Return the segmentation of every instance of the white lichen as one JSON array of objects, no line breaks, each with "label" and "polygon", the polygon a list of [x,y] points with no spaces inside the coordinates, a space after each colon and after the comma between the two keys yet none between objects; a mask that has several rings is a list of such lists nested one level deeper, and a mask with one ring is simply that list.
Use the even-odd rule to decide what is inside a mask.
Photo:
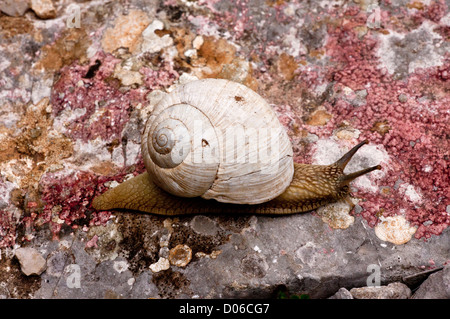
[{"label": "white lichen", "polygon": [[114,261],[113,267],[115,271],[119,273],[119,274],[127,270],[129,265],[128,264],[126,261]]},{"label": "white lichen", "polygon": [[404,244],[410,240],[416,231],[418,227],[412,227],[409,223],[404,216],[399,215],[391,217],[380,217],[381,222],[375,227],[375,233],[377,237],[384,241],[387,241],[399,245]]},{"label": "white lichen", "polygon": [[[336,229],[345,229],[354,223],[355,218],[352,216],[350,214],[352,208],[347,202],[343,201],[339,201],[320,207],[316,210],[317,214],[321,217],[322,221],[328,224],[331,228]],[[354,202],[356,205],[356,198]]]}]

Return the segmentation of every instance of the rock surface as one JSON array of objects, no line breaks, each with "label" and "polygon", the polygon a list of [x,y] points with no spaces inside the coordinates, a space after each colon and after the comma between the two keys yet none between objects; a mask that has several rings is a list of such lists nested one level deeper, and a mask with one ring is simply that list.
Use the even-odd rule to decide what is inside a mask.
[{"label": "rock surface", "polygon": [[354,299],[351,293],[345,288],[340,288],[335,294],[328,298],[329,299]]},{"label": "rock surface", "polygon": [[415,299],[450,299],[450,266],[446,265],[444,269],[430,275],[420,286],[411,298]]},{"label": "rock surface", "polygon": [[[281,290],[290,295],[307,295],[312,298],[328,298],[340,290],[341,297],[350,297],[347,292],[367,286],[372,280],[385,287],[406,277],[448,265],[450,256],[449,145],[450,99],[447,88],[450,80],[449,1],[233,1],[221,0],[189,1],[112,1],[32,0],[30,8],[8,13],[8,1],[1,4],[0,26],[0,295],[9,298],[206,298],[275,297]],[[120,211],[95,211],[91,205],[93,197],[144,171],[140,148],[142,126],[161,96],[179,84],[206,77],[223,78],[242,83],[261,94],[274,109],[292,141],[295,162],[318,164],[330,164],[359,141],[368,140],[348,165],[346,173],[379,164],[383,168],[351,183],[353,210],[349,202],[336,203],[314,212],[289,216],[213,215],[167,217]],[[31,246],[40,251],[49,268],[39,276],[24,276],[14,256],[17,247]],[[445,295],[447,289],[435,285],[447,272],[441,272],[428,276],[433,288],[420,287],[414,296]]]},{"label": "rock surface", "polygon": [[372,287],[351,288],[350,292],[354,299],[408,299],[411,295],[411,290],[404,284],[397,282],[391,283],[386,286]]},{"label": "rock surface", "polygon": [[10,16],[22,16],[29,8],[29,1],[27,0],[4,0],[0,1],[0,11]]}]

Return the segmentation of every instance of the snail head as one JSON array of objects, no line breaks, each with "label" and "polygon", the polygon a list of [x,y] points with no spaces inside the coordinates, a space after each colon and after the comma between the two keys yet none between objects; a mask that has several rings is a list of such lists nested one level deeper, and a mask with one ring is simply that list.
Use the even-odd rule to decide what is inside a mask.
[{"label": "snail head", "polygon": [[359,171],[348,174],[344,174],[343,171],[348,163],[356,152],[364,145],[369,141],[365,140],[353,147],[350,151],[345,154],[337,161],[333,165],[337,167],[342,173],[339,177],[339,187],[343,187],[347,185],[355,179],[372,171],[381,169],[380,165],[373,166]]},{"label": "snail head", "polygon": [[344,174],[344,169],[359,148],[368,143],[366,139],[354,147],[333,164],[327,165],[311,165],[295,163],[295,169],[293,179],[289,188],[279,197],[283,202],[287,202],[294,207],[293,210],[300,211],[306,211],[314,209],[327,203],[345,198],[350,192],[350,188],[349,183],[358,177],[368,173],[374,170],[381,169],[380,165],[373,166],[359,171],[348,174]]}]

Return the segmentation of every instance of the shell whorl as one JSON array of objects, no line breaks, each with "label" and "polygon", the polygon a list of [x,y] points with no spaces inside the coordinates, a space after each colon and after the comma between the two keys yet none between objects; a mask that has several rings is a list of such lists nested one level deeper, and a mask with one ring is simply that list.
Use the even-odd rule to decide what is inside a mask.
[{"label": "shell whorl", "polygon": [[148,173],[158,186],[174,195],[185,197],[193,197],[200,196],[207,199],[212,198],[222,202],[245,204],[257,204],[273,199],[284,191],[289,185],[293,176],[292,146],[275,113],[263,98],[245,86],[234,82],[218,79],[205,79],[178,86],[175,90],[165,96],[155,107],[147,122],[142,141],[142,153]]},{"label": "shell whorl", "polygon": [[219,166],[218,141],[214,129],[206,116],[194,106],[183,103],[177,103],[164,108],[159,112],[155,110],[154,115],[150,116],[143,137],[142,150],[146,167],[151,176],[155,177],[155,182],[162,188],[174,195],[185,197],[194,197],[203,195],[211,186],[215,178]]},{"label": "shell whorl", "polygon": [[167,119],[157,126],[152,133],[152,137],[150,141],[155,151],[153,154],[152,158],[160,167],[171,168],[176,166],[183,162],[189,152],[191,146],[189,136],[189,132],[184,123],[178,120],[171,119]]}]

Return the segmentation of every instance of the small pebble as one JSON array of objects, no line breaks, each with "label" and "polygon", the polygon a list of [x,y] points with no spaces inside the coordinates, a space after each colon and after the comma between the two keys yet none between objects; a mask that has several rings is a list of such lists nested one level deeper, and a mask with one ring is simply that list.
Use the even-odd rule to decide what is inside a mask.
[{"label": "small pebble", "polygon": [[40,275],[46,268],[46,260],[42,256],[36,249],[28,247],[23,248],[19,248],[15,251],[15,255],[17,258],[21,266],[21,270],[26,276],[35,275]]},{"label": "small pebble", "polygon": [[149,268],[150,268],[152,272],[158,272],[169,269],[170,268],[170,264],[167,258],[160,257],[158,261],[155,263],[150,265]]},{"label": "small pebble", "polygon": [[51,0],[31,0],[30,3],[31,8],[36,14],[39,18],[44,19],[51,19],[56,17],[56,10]]},{"label": "small pebble", "polygon": [[398,100],[402,103],[403,103],[407,102],[408,99],[406,95],[405,94],[401,94],[398,96]]}]

